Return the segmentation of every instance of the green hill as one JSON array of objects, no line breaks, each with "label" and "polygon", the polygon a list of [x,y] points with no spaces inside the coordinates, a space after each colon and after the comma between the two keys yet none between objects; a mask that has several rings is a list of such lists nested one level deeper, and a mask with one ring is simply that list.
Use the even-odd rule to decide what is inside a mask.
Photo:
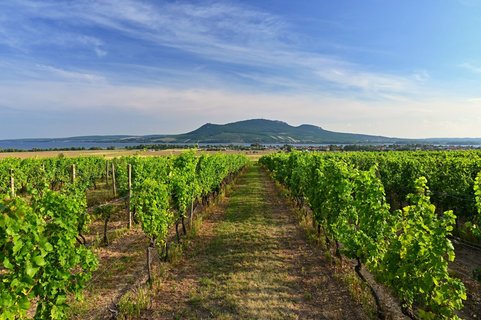
[{"label": "green hill", "polygon": [[391,143],[405,141],[401,139],[392,138],[359,134],[343,133],[339,133],[325,130],[320,127],[309,125],[302,125],[295,127],[284,122],[261,119],[253,119],[220,125],[208,123],[193,131],[188,133],[175,136],[175,142],[184,143],[192,142],[195,143],[293,143],[339,144],[366,143]]},{"label": "green hill", "polygon": [[441,138],[419,139],[408,139],[369,135],[362,134],[344,133],[329,131],[317,126],[304,124],[299,126],[292,126],[284,122],[264,119],[253,119],[224,124],[214,124],[208,123],[193,131],[184,134],[172,135],[147,135],[143,136],[125,135],[88,136],[61,138],[0,140],[0,147],[2,142],[17,148],[23,148],[23,143],[52,143],[53,147],[57,143],[62,143],[62,147],[69,144],[74,145],[80,143],[104,143],[156,144],[173,143],[185,144],[194,143],[217,143],[224,144],[241,143],[250,144],[254,143],[265,144],[429,144],[452,145],[481,145],[481,138]]}]

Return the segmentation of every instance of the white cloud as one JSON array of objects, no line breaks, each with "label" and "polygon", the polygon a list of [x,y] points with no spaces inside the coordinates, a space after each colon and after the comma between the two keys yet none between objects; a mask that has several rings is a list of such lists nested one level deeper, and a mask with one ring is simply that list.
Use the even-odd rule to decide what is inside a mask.
[{"label": "white cloud", "polygon": [[465,69],[474,73],[481,74],[481,66],[475,65],[467,62],[462,64],[459,66]]},{"label": "white cloud", "polygon": [[104,43],[99,39],[95,37],[82,35],[83,36],[76,37],[75,41],[75,45],[79,43],[91,48],[94,51],[98,57],[102,57],[106,56],[108,52],[104,49]]},{"label": "white cloud", "polygon": [[413,79],[420,82],[424,82],[430,79],[431,78],[429,73],[425,70],[421,70],[421,71],[414,72],[412,76]]},{"label": "white cloud", "polygon": [[324,80],[332,82],[342,86],[361,89],[370,93],[383,92],[406,92],[410,83],[405,78],[366,72],[351,70],[343,68],[328,68],[317,71],[317,75]]},{"label": "white cloud", "polygon": [[[107,84],[95,84],[71,85],[59,82],[30,82],[0,86],[0,94],[3,104],[14,109],[51,112],[61,111],[95,115],[98,110],[108,110],[113,114],[120,113],[124,114],[141,115],[167,123],[172,119],[170,127],[163,127],[162,132],[178,132],[187,131],[206,122],[222,123],[251,118],[266,118],[286,121],[295,125],[309,123],[321,126],[328,130],[374,134],[402,137],[465,136],[481,136],[479,121],[481,117],[481,110],[470,103],[456,100],[404,101],[377,102],[356,100],[348,97],[334,97],[322,95],[250,93],[242,93],[227,90],[195,89],[184,90],[155,86],[146,87],[132,86],[114,86]],[[183,124],[173,119],[183,119]]]},{"label": "white cloud", "polygon": [[[274,86],[276,81],[283,87],[292,83],[291,90],[310,86],[315,87],[326,83],[347,91],[351,90],[362,91],[369,95],[378,94],[381,98],[392,94],[410,96],[415,92],[419,82],[428,80],[427,73],[420,72],[413,75],[399,75],[376,71],[344,60],[334,56],[306,51],[291,29],[288,23],[281,17],[240,4],[216,1],[193,4],[181,2],[155,2],[151,4],[142,1],[120,0],[105,0],[103,1],[83,1],[67,2],[47,1],[21,1],[15,10],[28,26],[30,20],[39,17],[49,20],[62,22],[73,27],[79,26],[100,27],[115,31],[142,41],[147,41],[159,47],[171,47],[203,58],[207,60],[244,66],[266,71],[256,72],[249,75],[249,71],[243,71],[244,78],[255,77],[258,82],[264,82]],[[98,57],[105,57],[109,50],[102,40],[86,35],[73,36],[60,30],[49,30],[57,34],[48,37],[36,36],[41,41],[53,41],[67,45],[70,39],[92,49]],[[291,81],[292,77],[297,78],[298,86]],[[272,70],[276,71],[276,76],[268,74]],[[10,28],[14,24],[10,20]]]},{"label": "white cloud", "polygon": [[[2,104],[25,110],[69,110],[95,114],[95,110],[103,109],[134,114],[138,113],[161,119],[186,119],[188,123],[225,122],[258,117],[285,120],[295,124],[310,122],[332,130],[411,137],[443,136],[445,131],[454,136],[481,136],[479,127],[480,111],[472,107],[477,98],[471,101],[446,99],[442,96],[428,101],[417,99],[421,94],[425,97],[431,77],[425,69],[402,73],[384,71],[350,62],[336,56],[308,51],[281,17],[229,2],[200,2],[196,5],[177,1],[148,4],[140,1],[119,0],[57,2],[59,1],[20,1],[13,6],[7,2],[0,4],[0,11],[9,6],[13,13],[11,19],[0,19],[0,33],[10,35],[4,42],[13,48],[29,48],[43,43],[69,47],[82,46],[100,58],[108,76],[82,68],[75,68],[52,62],[25,61],[19,73],[10,65],[11,74],[21,74],[22,81],[9,82],[4,73],[0,90]],[[209,67],[197,66],[190,70],[162,65],[149,65],[135,59],[108,61],[115,56],[115,48],[98,33],[94,36],[85,33],[85,29],[100,29],[106,33],[114,32],[123,42],[115,44],[127,50],[132,37],[138,44],[160,50],[169,47],[194,56]],[[32,28],[36,17],[66,25],[69,31],[57,28]],[[228,63],[234,71],[212,71],[208,62]],[[149,75],[150,86],[135,84],[133,73]],[[172,128],[162,132],[179,132],[181,124],[172,120]],[[481,67],[464,63],[463,67],[481,74]],[[275,89],[260,93],[259,84]],[[236,82],[228,77],[243,79]],[[158,84],[167,81],[169,86]]]},{"label": "white cloud", "polygon": [[[81,82],[96,83],[105,83],[105,77],[101,76],[95,74],[82,72],[72,71],[67,70],[47,65],[36,65],[36,71],[38,71],[37,76],[39,73],[43,73],[43,76],[52,80],[56,79],[61,80],[65,80],[77,82],[77,81]],[[44,74],[47,73],[47,75]]]}]

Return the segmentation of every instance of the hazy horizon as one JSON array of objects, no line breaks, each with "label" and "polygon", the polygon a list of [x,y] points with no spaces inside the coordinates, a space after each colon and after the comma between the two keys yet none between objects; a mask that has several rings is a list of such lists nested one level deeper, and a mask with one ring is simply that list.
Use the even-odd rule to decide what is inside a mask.
[{"label": "hazy horizon", "polygon": [[[0,141],[21,140],[37,140],[48,139],[46,140],[55,139],[65,139],[83,137],[96,136],[103,137],[114,136],[137,137],[154,135],[164,136],[182,134],[188,133],[194,131],[198,129],[202,126],[206,124],[224,125],[232,123],[231,122],[227,123],[206,123],[200,126],[184,132],[174,133],[167,133],[169,132],[161,133],[133,134],[126,133],[112,134],[81,135],[79,136],[60,136],[31,137],[24,137],[5,139],[0,139]],[[415,139],[427,140],[434,139],[445,139],[460,140],[481,139],[481,137],[468,136],[462,137],[456,137],[438,136],[436,137],[428,137],[412,138]],[[250,120],[259,120],[278,121],[283,122],[291,126],[296,127],[303,125],[311,125],[313,124],[305,123],[297,125],[293,125],[284,121],[280,120],[272,119],[263,119],[243,119],[234,122],[240,122]],[[383,136],[386,138],[393,138],[406,139],[405,137],[399,136]],[[362,132],[348,132],[334,131],[341,133],[360,134],[365,134]],[[135,146],[139,144],[138,142],[127,143],[130,145]],[[328,131],[333,131],[323,127],[318,126],[318,127]],[[115,143],[121,145],[121,142],[117,142]],[[109,142],[104,144],[109,145]]]},{"label": "hazy horizon", "polygon": [[248,0],[226,1],[152,1],[115,0],[73,2],[14,0],[0,3],[0,139],[51,138],[97,135],[123,135],[176,134],[191,131],[208,122],[221,124],[256,118],[279,120],[294,126],[312,124],[327,130],[403,138],[481,137],[481,55],[481,0],[412,1],[392,2],[373,0],[353,3],[347,0],[331,1]]}]

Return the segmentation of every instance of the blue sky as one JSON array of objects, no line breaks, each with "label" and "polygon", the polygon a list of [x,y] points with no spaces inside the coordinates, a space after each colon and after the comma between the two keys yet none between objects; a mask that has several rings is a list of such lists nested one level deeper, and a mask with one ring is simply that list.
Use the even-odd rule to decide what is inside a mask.
[{"label": "blue sky", "polygon": [[305,123],[317,125],[329,130],[403,137],[481,137],[481,0],[372,0],[354,1],[350,0],[176,1],[140,1],[120,0],[98,1],[11,1],[0,2],[0,139],[31,137],[57,137],[98,134],[133,134],[178,133],[192,130],[206,122],[223,123],[252,118],[265,118],[285,121],[294,125]]}]

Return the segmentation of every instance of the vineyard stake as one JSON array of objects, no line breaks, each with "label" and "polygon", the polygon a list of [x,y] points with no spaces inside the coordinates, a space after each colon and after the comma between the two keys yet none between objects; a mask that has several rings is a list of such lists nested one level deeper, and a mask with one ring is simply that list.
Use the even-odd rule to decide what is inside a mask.
[{"label": "vineyard stake", "polygon": [[192,196],[190,210],[190,218],[189,216],[190,229],[192,229],[193,224],[194,208],[194,202],[193,195],[194,197],[194,193],[193,191]]},{"label": "vineyard stake", "polygon": [[113,196],[116,197],[117,192],[116,188],[116,184],[115,169],[115,165],[113,161],[112,163],[112,184]]},{"label": "vineyard stake", "polygon": [[109,184],[109,164],[108,160],[106,160],[106,164],[105,168],[106,172],[105,180],[107,187]]},{"label": "vineyard stake", "polygon": [[16,196],[15,191],[14,174],[14,170],[12,169],[10,169],[10,181],[11,193],[12,197],[15,197]]},{"label": "vineyard stake", "polygon": [[71,171],[72,169],[72,175],[71,180],[72,184],[74,184],[76,179],[76,168],[75,164],[72,164]]},{"label": "vineyard stake", "polygon": [[151,250],[152,250],[154,245],[155,245],[153,240],[152,239],[148,247],[147,248],[147,262],[148,280],[149,284],[153,283],[152,282],[152,267],[151,265],[152,261]]},{"label": "vineyard stake", "polygon": [[128,228],[131,229],[132,227],[132,214],[131,207],[132,189],[132,165],[130,164],[128,164],[128,216],[129,214],[128,221]]}]

